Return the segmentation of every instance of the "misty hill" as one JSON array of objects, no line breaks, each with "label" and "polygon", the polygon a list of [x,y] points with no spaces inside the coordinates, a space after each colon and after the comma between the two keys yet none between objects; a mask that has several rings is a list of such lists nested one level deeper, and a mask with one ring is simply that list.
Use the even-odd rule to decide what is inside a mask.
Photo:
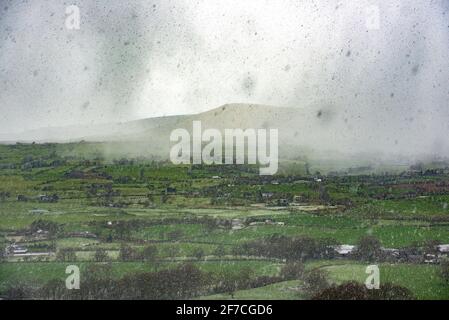
[{"label": "misty hill", "polygon": [[[24,132],[14,136],[0,135],[0,141],[25,142],[57,142],[61,143],[82,141],[93,142],[101,142],[103,154],[113,157],[156,156],[163,159],[168,158],[170,148],[174,144],[169,141],[170,134],[174,129],[183,128],[191,132],[193,121],[201,121],[203,130],[213,128],[220,130],[238,128],[245,129],[249,128],[258,129],[278,129],[279,135],[279,147],[280,157],[284,164],[290,161],[302,164],[306,161],[330,162],[329,168],[357,166],[368,166],[374,163],[380,163],[382,155],[374,152],[373,145],[366,145],[362,144],[363,148],[355,147],[363,132],[352,133],[346,124],[344,118],[333,110],[324,108],[312,108],[307,110],[299,108],[286,108],[263,105],[249,104],[229,104],[198,114],[161,117],[145,119],[118,124],[48,128]],[[408,165],[412,160],[405,158],[396,158],[393,162]]]},{"label": "misty hill", "polygon": [[190,131],[192,127],[192,121],[197,120],[201,121],[204,128],[215,128],[221,130],[228,128],[252,128],[256,129],[263,128],[274,128],[279,130],[281,137],[285,138],[290,136],[298,139],[303,136],[309,135],[314,130],[314,135],[318,134],[317,127],[329,120],[329,116],[322,111],[312,111],[306,112],[302,109],[290,108],[283,108],[263,105],[247,104],[229,104],[198,114],[173,116],[152,118],[117,124],[94,125],[45,128],[27,131],[17,134],[0,134],[0,141],[7,142],[61,142],[88,141],[103,142],[126,141],[146,141],[154,139],[163,138],[168,142],[170,132],[177,128],[184,128]]},{"label": "misty hill", "polygon": [[107,150],[115,153],[121,151],[127,154],[134,154],[141,152],[145,155],[152,155],[167,156],[170,146],[169,136],[174,129],[181,128],[192,131],[192,121],[201,121],[203,130],[209,128],[214,128],[222,131],[228,128],[279,129],[279,144],[281,149],[292,149],[285,146],[292,145],[304,147],[313,147],[314,140],[327,138],[321,135],[325,132],[319,128],[326,128],[322,124],[329,120],[329,115],[322,111],[306,111],[295,108],[284,108],[264,105],[248,104],[228,104],[203,113],[195,114],[152,118],[118,124],[60,127],[56,127],[27,131],[14,135],[0,135],[0,141],[9,142],[56,142],[60,143],[81,141],[113,143],[116,150]]},{"label": "misty hill", "polygon": [[331,129],[330,122],[331,115],[322,110],[305,111],[297,108],[284,108],[271,106],[250,104],[228,104],[199,114],[173,116],[152,118],[118,124],[60,127],[47,128],[29,131],[14,135],[0,135],[0,141],[8,142],[56,142],[60,143],[82,141],[141,143],[148,144],[150,149],[154,151],[169,147],[169,136],[174,129],[181,128],[191,131],[193,121],[197,120],[201,121],[203,130],[209,128],[215,128],[221,130],[229,128],[279,129],[279,146],[293,145],[313,147],[315,143],[320,144],[336,135]]}]

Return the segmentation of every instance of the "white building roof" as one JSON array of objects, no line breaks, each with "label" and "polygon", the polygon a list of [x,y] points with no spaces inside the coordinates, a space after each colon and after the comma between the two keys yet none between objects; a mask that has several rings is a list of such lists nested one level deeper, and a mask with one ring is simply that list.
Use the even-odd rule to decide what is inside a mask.
[{"label": "white building roof", "polygon": [[449,253],[449,244],[441,244],[443,245],[438,245],[437,247],[439,252]]},{"label": "white building roof", "polygon": [[351,245],[339,245],[334,247],[335,251],[339,254],[346,255],[344,254],[348,254],[352,252],[353,252],[356,247],[357,246]]}]

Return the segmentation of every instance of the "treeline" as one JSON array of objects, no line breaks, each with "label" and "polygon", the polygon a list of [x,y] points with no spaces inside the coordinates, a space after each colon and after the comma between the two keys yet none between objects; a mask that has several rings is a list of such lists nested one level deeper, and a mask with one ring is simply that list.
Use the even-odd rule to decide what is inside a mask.
[{"label": "treeline", "polygon": [[181,264],[174,268],[152,272],[130,274],[118,279],[113,277],[110,264],[96,264],[90,266],[82,273],[80,289],[76,290],[68,290],[62,280],[52,280],[43,286],[37,288],[18,284],[7,289],[3,297],[7,299],[33,299],[56,300],[87,300],[94,299],[107,300],[111,299],[130,300],[167,300],[188,299],[205,295],[224,293],[232,294],[234,291],[259,287],[282,281],[283,277],[273,276],[254,276],[254,272],[250,268],[239,270],[239,272],[221,271],[217,273],[205,272],[191,264]]},{"label": "treeline", "polygon": [[333,239],[315,239],[307,237],[289,237],[281,235],[272,235],[259,240],[247,242],[233,248],[233,254],[237,255],[254,256],[291,260],[302,261],[310,259],[330,259],[335,257],[335,251],[332,247],[339,243]]},{"label": "treeline", "polygon": [[[113,221],[108,225],[102,221],[95,221],[89,222],[89,226],[93,228],[96,234],[105,241],[120,240],[133,240],[138,241],[141,239],[136,239],[133,237],[133,233],[148,227],[166,225],[181,225],[200,224],[204,226],[206,232],[210,232],[216,228],[232,229],[232,219],[219,219],[208,217],[185,216],[181,218],[168,218],[149,220],[139,219],[121,220]],[[184,235],[181,229],[172,231],[173,234],[169,233],[167,235],[168,240],[176,241],[181,239]],[[122,215],[127,215],[127,213],[123,211]]]},{"label": "treeline", "polygon": [[333,285],[321,291],[311,298],[313,300],[414,300],[415,298],[410,290],[401,286],[389,283],[382,284],[379,289],[371,290],[364,285],[353,281],[347,282],[340,285]]},{"label": "treeline", "polygon": [[303,264],[297,262],[287,264],[282,268],[279,276],[255,276],[254,270],[247,268],[243,268],[236,271],[229,271],[221,270],[216,273],[205,272],[191,264],[181,264],[174,268],[151,272],[138,273],[127,275],[121,278],[114,278],[110,264],[97,264],[88,266],[82,273],[80,288],[72,290],[66,288],[64,281],[55,279],[40,287],[33,287],[19,284],[8,288],[2,297],[6,299],[81,300],[169,300],[189,299],[215,294],[228,294],[233,297],[236,290],[243,290],[261,287],[271,284],[289,280],[299,280],[297,290],[298,298],[305,298],[321,300],[403,300],[414,299],[413,294],[406,288],[389,283],[383,283],[378,290],[369,290],[362,284],[354,282],[348,282],[338,285],[329,283],[326,272],[319,269],[306,271]]}]

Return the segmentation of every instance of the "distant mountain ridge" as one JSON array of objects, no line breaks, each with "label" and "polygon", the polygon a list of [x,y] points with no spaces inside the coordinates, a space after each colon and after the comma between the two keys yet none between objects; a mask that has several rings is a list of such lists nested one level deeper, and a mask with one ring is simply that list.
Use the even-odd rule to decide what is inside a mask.
[{"label": "distant mountain ridge", "polygon": [[0,141],[7,142],[63,142],[90,141],[101,142],[124,141],[138,141],[145,140],[156,135],[166,134],[177,128],[190,129],[194,120],[200,120],[206,128],[215,128],[221,130],[227,128],[275,128],[293,123],[296,119],[303,118],[304,113],[301,109],[277,107],[253,104],[228,104],[211,110],[197,114],[160,117],[150,118],[122,123],[95,125],[44,128],[27,131],[17,134],[0,134]]},{"label": "distant mountain ridge", "polygon": [[97,151],[107,158],[134,157],[144,156],[159,159],[168,159],[171,147],[174,143],[170,142],[170,135],[173,130],[183,128],[191,132],[193,121],[201,121],[202,129],[214,128],[219,130],[239,128],[244,129],[279,129],[279,157],[283,164],[304,164],[311,161],[320,163],[328,170],[339,168],[382,166],[382,162],[402,168],[416,160],[410,158],[375,151],[377,146],[364,140],[361,136],[373,134],[368,131],[352,131],[345,121],[343,114],[338,114],[336,110],[321,108],[289,108],[255,104],[240,104],[236,103],[224,105],[214,109],[196,114],[157,117],[121,123],[100,125],[63,127],[59,128],[46,128],[28,131],[14,135],[0,135],[0,139],[3,143],[30,142],[42,143],[47,142],[62,143],[86,141],[87,142],[99,142]]}]

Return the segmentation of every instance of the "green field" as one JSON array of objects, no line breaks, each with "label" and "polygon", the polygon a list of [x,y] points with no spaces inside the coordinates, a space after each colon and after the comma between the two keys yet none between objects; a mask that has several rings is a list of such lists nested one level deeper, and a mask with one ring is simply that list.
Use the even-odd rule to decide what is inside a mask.
[{"label": "green field", "polygon": [[[292,171],[272,177],[261,177],[252,166],[178,166],[149,159],[105,159],[100,155],[101,144],[85,143],[66,144],[30,144],[0,145],[0,243],[4,248],[15,242],[33,254],[44,253],[49,255],[24,257],[9,254],[0,261],[0,295],[6,294],[9,288],[20,285],[41,286],[55,279],[63,283],[66,265],[77,264],[84,273],[93,265],[107,263],[111,265],[110,277],[119,280],[126,276],[172,270],[186,263],[191,263],[213,281],[194,294],[196,298],[229,299],[304,299],[311,296],[300,287],[304,279],[290,280],[281,279],[281,271],[291,257],[278,248],[271,252],[268,248],[256,250],[257,245],[301,239],[311,242],[356,245],[364,238],[373,237],[384,248],[412,251],[423,257],[430,243],[449,243],[449,166],[439,166],[437,170],[420,172],[403,170],[390,175],[374,172],[357,175],[344,172],[331,176],[304,174],[304,170]],[[449,288],[442,278],[439,264],[425,265],[422,259],[387,262],[379,258],[382,281],[391,282],[410,289],[418,299],[448,299]],[[331,283],[355,280],[362,283],[366,262],[309,254],[303,261],[308,271],[317,268],[327,271]],[[221,286],[229,279],[243,274],[260,286],[251,289],[243,279],[231,294]],[[293,252],[303,250],[302,244],[296,245]],[[133,253],[123,257],[128,247]]]},{"label": "green field", "polygon": [[287,281],[252,289],[243,290],[239,290],[235,292],[232,297],[230,294],[220,294],[212,295],[201,297],[201,299],[210,300],[277,300],[299,300],[302,296],[300,291],[298,288],[300,281],[296,280]]}]

